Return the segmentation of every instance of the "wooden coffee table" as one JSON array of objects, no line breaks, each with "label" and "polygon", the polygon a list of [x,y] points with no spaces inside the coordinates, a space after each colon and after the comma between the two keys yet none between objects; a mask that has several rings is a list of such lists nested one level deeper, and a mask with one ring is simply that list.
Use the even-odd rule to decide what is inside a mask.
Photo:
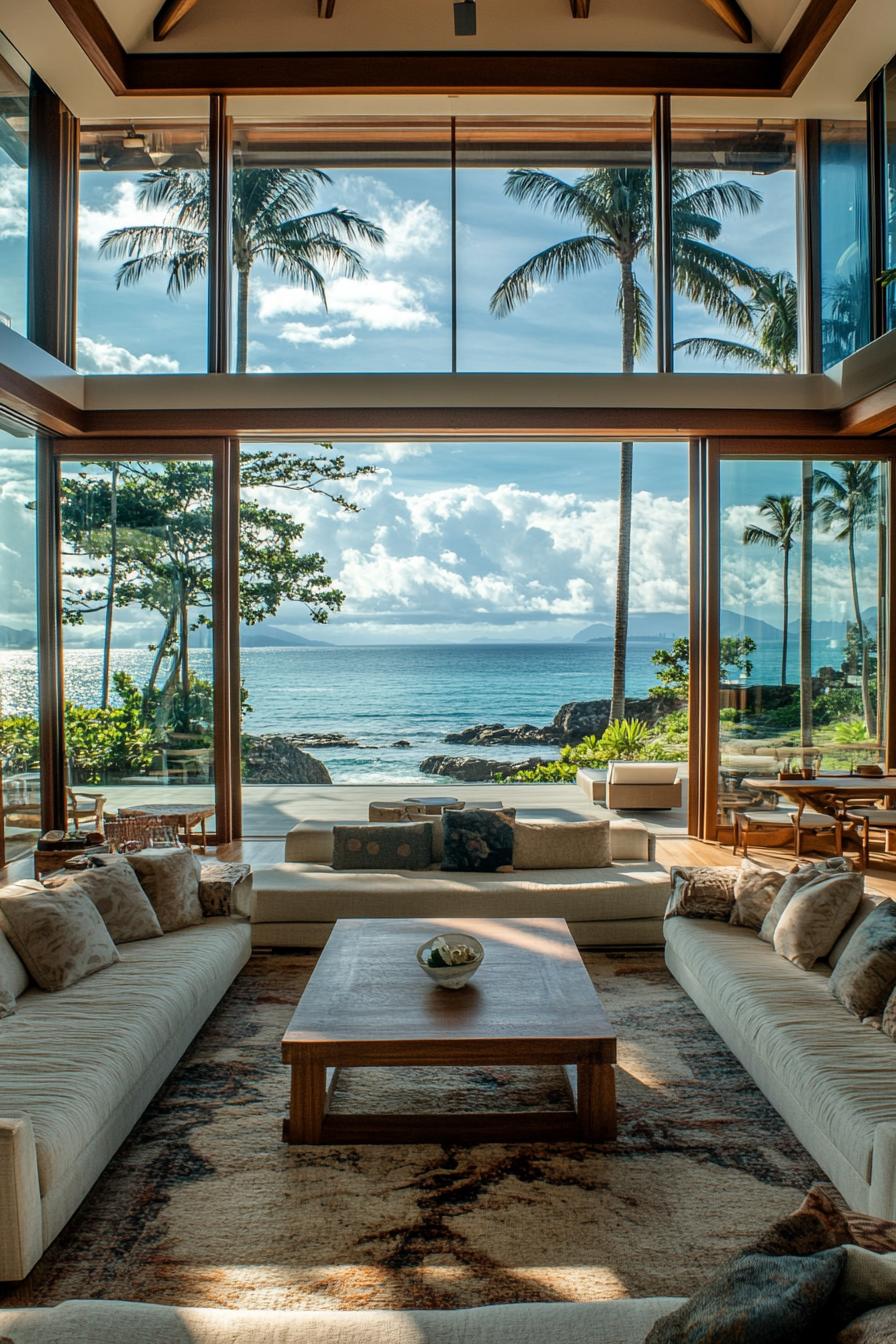
[{"label": "wooden coffee table", "polygon": [[[601,1143],[616,1136],[615,1074],[616,1038],[564,919],[452,919],[338,920],[281,1041],[283,1061],[291,1066],[290,1111],[283,1124],[283,1140],[297,1144],[423,1142],[553,1141],[575,1139]],[[570,1094],[570,1110],[439,1114],[439,1096],[433,1096],[433,1114],[345,1114],[328,1110],[339,1067],[476,1066],[563,1066]],[[471,932],[485,947],[485,961],[469,984],[457,992],[438,987],[415,962],[417,947],[440,930]]]}]

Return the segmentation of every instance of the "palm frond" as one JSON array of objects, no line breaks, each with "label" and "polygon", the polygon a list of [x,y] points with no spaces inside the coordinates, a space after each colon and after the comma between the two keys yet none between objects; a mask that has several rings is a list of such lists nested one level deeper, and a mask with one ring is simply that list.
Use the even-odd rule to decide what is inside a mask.
[{"label": "palm frond", "polygon": [[496,317],[506,317],[520,304],[529,300],[537,284],[547,284],[586,274],[598,269],[615,255],[611,240],[593,235],[585,235],[552,245],[531,257],[502,281],[490,300],[490,310]]},{"label": "palm frond", "polygon": [[538,209],[549,210],[557,219],[577,219],[583,222],[590,222],[590,211],[589,206],[578,187],[542,170],[528,169],[513,169],[507,174],[504,187],[505,195],[518,203],[531,205]]},{"label": "palm frond", "polygon": [[767,372],[772,371],[768,358],[761,350],[749,345],[720,338],[708,337],[694,337],[675,342],[674,349],[679,350],[696,358],[709,357],[722,364],[736,363]]}]

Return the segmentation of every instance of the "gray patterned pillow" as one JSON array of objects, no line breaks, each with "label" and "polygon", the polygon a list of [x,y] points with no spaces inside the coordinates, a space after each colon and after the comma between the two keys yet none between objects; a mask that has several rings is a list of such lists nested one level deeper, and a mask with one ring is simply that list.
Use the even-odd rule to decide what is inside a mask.
[{"label": "gray patterned pillow", "polygon": [[731,925],[760,929],[787,875],[776,869],[754,863],[745,857],[737,873],[734,890],[734,904],[730,918]]},{"label": "gray patterned pillow", "polygon": [[675,866],[670,871],[672,890],[664,918],[681,917],[729,921],[734,907],[734,896],[737,873],[734,868],[714,867],[689,867]]},{"label": "gray patterned pillow", "polygon": [[133,868],[124,858],[117,858],[99,867],[89,868],[48,881],[45,885],[52,889],[75,886],[92,900],[101,915],[114,942],[118,944],[162,936],[163,931],[153,908]]},{"label": "gray patterned pillow", "polygon": [[774,933],[773,945],[776,952],[804,970],[809,970],[816,960],[827,956],[840,934],[852,918],[862,898],[864,887],[863,874],[851,872],[816,873],[814,879],[804,884],[792,897],[781,915]]},{"label": "gray patterned pillow", "polygon": [[202,923],[203,915],[199,894],[200,860],[189,848],[173,849],[146,849],[126,856],[151,903],[164,933]]},{"label": "gray patterned pillow", "polygon": [[14,996],[5,989],[0,989],[0,1019],[14,1014],[16,1007],[16,1000]]},{"label": "gray patterned pillow", "polygon": [[886,899],[872,911],[853,935],[831,975],[830,986],[832,994],[843,1006],[863,1020],[881,1015],[896,981],[896,902]]},{"label": "gray patterned pillow", "polygon": [[432,827],[423,822],[413,823],[400,822],[351,826],[333,826],[333,870],[420,870],[428,868],[432,861]]},{"label": "gray patterned pillow", "polygon": [[100,915],[89,898],[72,887],[55,891],[43,889],[34,890],[13,887],[0,890],[0,925],[40,989],[58,991],[118,961],[119,955]]},{"label": "gray patterned pillow", "polygon": [[887,1001],[882,1014],[880,1028],[883,1033],[896,1040],[896,987],[894,987]]},{"label": "gray patterned pillow", "polygon": [[741,1255],[722,1268],[710,1282],[682,1306],[655,1324],[644,1344],[732,1344],[816,1344],[826,1336],[826,1310],[846,1261],[846,1248],[838,1247],[807,1256]]}]

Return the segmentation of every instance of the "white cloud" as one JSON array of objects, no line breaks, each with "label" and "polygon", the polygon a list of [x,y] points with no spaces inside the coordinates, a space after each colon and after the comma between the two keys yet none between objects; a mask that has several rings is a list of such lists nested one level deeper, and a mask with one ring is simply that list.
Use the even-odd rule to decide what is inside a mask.
[{"label": "white cloud", "polygon": [[442,244],[448,232],[447,218],[439,208],[428,199],[417,200],[402,198],[380,179],[363,175],[353,175],[340,181],[340,191],[348,196],[346,203],[383,228],[386,234],[384,246],[371,251],[370,260],[404,260],[411,256],[430,253]]},{"label": "white cloud", "polygon": [[104,236],[111,231],[125,227],[166,222],[169,210],[165,208],[145,209],[138,204],[136,194],[136,183],[130,180],[115,182],[111,195],[110,203],[102,209],[82,204],[79,210],[79,243],[96,249]]},{"label": "white cloud", "polygon": [[0,166],[0,240],[27,236],[27,172],[11,164]]},{"label": "white cloud", "polygon": [[432,447],[429,443],[415,442],[386,442],[372,445],[363,451],[363,460],[368,463],[386,463],[395,464],[408,459],[429,456],[432,451]]},{"label": "white cloud", "polygon": [[[374,331],[400,330],[411,331],[440,325],[437,316],[426,308],[424,300],[406,280],[391,276],[366,278],[336,277],[327,283],[327,315],[338,321],[327,323],[329,331],[361,328]],[[284,316],[307,316],[324,313],[323,306],[317,296],[303,289],[281,285],[258,291],[258,309],[260,318],[265,321]],[[280,334],[283,339],[302,342],[313,339],[303,333],[314,329],[303,323],[285,325]]]},{"label": "white cloud", "polygon": [[179,362],[169,355],[135,354],[121,346],[117,346],[102,338],[95,339],[81,335],[77,341],[79,372],[110,374],[167,374],[179,372]]},{"label": "white cloud", "polygon": [[335,335],[331,334],[334,329],[330,323],[316,327],[305,323],[286,323],[281,329],[279,334],[280,338],[294,344],[312,344],[325,348],[338,348],[353,345],[356,340],[354,333]]}]

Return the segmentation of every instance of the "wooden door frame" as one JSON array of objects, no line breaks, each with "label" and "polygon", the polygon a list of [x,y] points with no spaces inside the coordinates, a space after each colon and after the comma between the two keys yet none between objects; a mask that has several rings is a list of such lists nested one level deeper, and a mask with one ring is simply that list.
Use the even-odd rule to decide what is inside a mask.
[{"label": "wooden door frame", "polygon": [[[98,460],[199,460],[211,462],[213,479],[212,531],[213,659],[215,826],[209,837],[212,844],[225,843],[241,835],[240,784],[239,603],[239,450],[234,440],[218,438],[159,439],[156,446],[144,440],[110,439],[57,439],[48,443],[46,469],[39,474],[40,555],[55,577],[55,601],[41,604],[41,632],[48,640],[44,663],[55,663],[56,675],[42,678],[41,703],[41,763],[53,785],[65,780],[65,749],[63,715],[63,682],[61,530],[58,506],[60,473],[64,462]],[[44,797],[43,829],[65,823],[64,808],[54,790],[41,790]],[[57,482],[50,495],[52,478]]]}]

